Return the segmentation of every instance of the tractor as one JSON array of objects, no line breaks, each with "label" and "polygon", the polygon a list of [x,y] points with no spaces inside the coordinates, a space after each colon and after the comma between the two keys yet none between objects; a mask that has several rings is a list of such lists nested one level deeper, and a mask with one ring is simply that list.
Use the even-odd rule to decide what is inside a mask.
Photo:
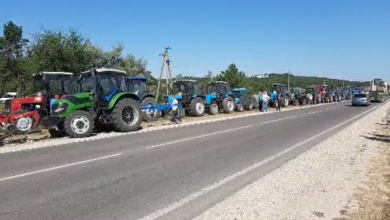
[{"label": "tractor", "polygon": [[209,110],[209,113],[212,115],[216,114],[221,110],[225,113],[230,113],[234,111],[235,109],[239,109],[242,107],[238,108],[237,107],[236,103],[237,104],[235,100],[229,84],[227,82],[223,81],[212,81],[214,82],[209,82],[208,89],[208,93],[206,96],[206,103]]},{"label": "tractor", "polygon": [[352,86],[348,86],[344,88],[343,91],[345,99],[346,100],[351,100],[353,98],[354,94],[358,92],[358,89],[356,87]]},{"label": "tractor", "polygon": [[[129,92],[138,96],[142,108],[145,108],[152,105],[156,105],[158,104],[156,100],[155,101],[155,96],[152,92],[148,90],[147,83],[147,78],[143,77],[128,77],[126,83],[127,83],[127,87]],[[152,112],[151,111],[143,110],[144,114],[144,118],[142,118],[146,121],[150,121],[154,118],[157,118],[161,116],[160,111],[156,110]]]},{"label": "tractor", "polygon": [[306,105],[307,103],[307,96],[304,89],[300,87],[294,87],[290,89],[290,93],[291,101],[290,99],[291,104],[295,106],[302,105]]},{"label": "tractor", "polygon": [[317,85],[317,88],[320,92],[322,102],[327,103],[333,102],[332,101],[332,91],[330,90],[328,85]]},{"label": "tractor", "polygon": [[317,104],[322,102],[322,100],[321,91],[318,90],[316,86],[309,86],[305,88],[306,92],[306,96],[307,98],[306,103],[309,104]]},{"label": "tractor", "polygon": [[168,104],[172,104],[173,96],[175,96],[179,103],[182,107],[182,116],[187,114],[193,116],[200,117],[204,115],[205,111],[206,97],[202,94],[199,82],[195,80],[184,79],[173,82],[173,94],[164,97],[164,102]]},{"label": "tractor", "polygon": [[32,80],[35,94],[29,97],[19,98],[5,101],[5,112],[0,115],[0,130],[8,131],[15,134],[26,134],[30,132],[40,124],[41,119],[49,115],[51,111],[50,101],[57,95],[61,97],[74,93],[78,87],[73,73],[63,72],[43,72],[38,74],[34,74]]},{"label": "tractor", "polygon": [[[241,104],[243,109],[243,110],[247,110],[249,111],[254,109],[252,108],[258,107],[259,103],[255,100],[254,101],[253,96],[248,95],[247,90],[246,88],[237,88],[233,89],[233,94],[236,101],[236,105]],[[241,109],[236,109],[239,110]],[[238,107],[240,107],[239,105]]]},{"label": "tractor", "polygon": [[131,132],[139,129],[142,119],[142,114],[141,107],[138,96],[129,91],[125,82],[128,76],[125,71],[113,69],[101,68],[93,67],[89,70],[81,73],[78,79],[79,89],[79,93],[64,97],[56,101],[52,108],[51,114],[47,121],[48,125],[54,125],[58,128],[63,128],[66,134],[73,138],[82,138],[91,135],[96,125],[105,125],[112,126],[115,131],[122,132]]},{"label": "tractor", "polygon": [[129,92],[138,96],[141,104],[157,104],[157,101],[155,100],[155,96],[149,89],[148,91],[147,82],[147,78],[143,77],[128,77],[127,82],[127,86],[129,90]]},{"label": "tractor", "polygon": [[331,102],[338,102],[342,101],[342,95],[337,86],[335,86],[331,85],[327,87],[328,89],[328,91],[331,95],[331,100],[332,98]]},{"label": "tractor", "polygon": [[277,83],[275,83],[271,85],[270,92],[271,93],[270,96],[271,97],[270,106],[273,105],[275,108],[278,103],[274,101],[276,100],[278,93],[282,94],[281,95],[281,107],[288,107],[290,101],[289,101],[290,99],[287,87],[283,84]]}]

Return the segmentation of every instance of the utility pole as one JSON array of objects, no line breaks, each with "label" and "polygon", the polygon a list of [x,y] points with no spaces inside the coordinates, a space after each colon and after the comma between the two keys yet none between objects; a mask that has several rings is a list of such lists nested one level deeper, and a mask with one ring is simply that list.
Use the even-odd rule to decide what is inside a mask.
[{"label": "utility pole", "polygon": [[290,90],[290,69],[288,72],[288,84],[287,82],[288,86],[287,84],[288,90],[289,92]]},{"label": "utility pole", "polygon": [[165,51],[163,54],[159,54],[159,56],[162,56],[162,63],[159,77],[157,89],[156,94],[156,100],[158,100],[161,85],[161,81],[164,69],[165,63],[167,64],[167,68],[166,85],[167,89],[166,92],[168,96],[169,94],[169,90],[172,86],[171,77],[171,72],[169,56],[169,50],[171,50],[171,48],[169,47],[165,47]]}]

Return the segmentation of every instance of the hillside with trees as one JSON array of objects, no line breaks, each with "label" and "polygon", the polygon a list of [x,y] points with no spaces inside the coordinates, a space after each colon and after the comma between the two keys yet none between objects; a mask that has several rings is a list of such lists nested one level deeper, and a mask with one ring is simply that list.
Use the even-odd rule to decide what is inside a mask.
[{"label": "hillside with trees", "polygon": [[[88,69],[94,64],[102,67],[115,68],[124,70],[131,76],[143,76],[149,79],[150,90],[155,91],[157,87],[157,81],[147,69],[147,61],[130,54],[123,54],[124,46],[120,44],[114,45],[111,50],[105,51],[98,45],[94,44],[91,40],[77,32],[74,28],[66,31],[60,30],[43,30],[30,36],[24,36],[23,27],[10,21],[3,25],[3,31],[0,37],[0,95],[12,91],[17,91],[19,95],[23,94],[27,95],[33,92],[32,83],[32,74],[44,71],[59,71],[72,72],[76,74]],[[229,82],[232,87],[247,87],[251,93],[256,93],[259,91],[267,91],[272,83],[283,83],[287,85],[289,77],[290,86],[297,86],[304,87],[310,85],[327,83],[340,86],[347,85],[363,86],[364,82],[353,82],[317,77],[294,76],[294,74],[280,73],[282,74],[272,73],[266,78],[258,78],[250,76],[239,70],[235,64],[231,64],[228,68],[215,75],[209,72],[203,77],[186,76],[182,74],[178,74],[175,78],[187,78],[199,80],[203,88],[207,88],[207,83],[212,80],[221,80]],[[162,86],[161,91],[167,90]]]}]

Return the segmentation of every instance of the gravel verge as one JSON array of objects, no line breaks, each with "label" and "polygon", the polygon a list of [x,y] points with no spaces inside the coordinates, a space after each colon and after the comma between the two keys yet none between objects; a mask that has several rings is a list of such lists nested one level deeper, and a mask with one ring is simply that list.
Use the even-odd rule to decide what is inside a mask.
[{"label": "gravel verge", "polygon": [[[350,205],[348,204],[340,211],[341,215],[337,220],[366,220],[370,219],[375,220],[390,220],[390,109],[388,109],[386,117],[382,121],[381,123],[376,125],[376,132],[371,134],[367,134],[366,137],[374,142],[378,143],[378,154],[374,157],[365,181],[361,182]],[[352,203],[355,206],[351,206]]]},{"label": "gravel verge", "polygon": [[[107,133],[103,132],[87,138],[77,139],[67,137],[55,138],[51,138],[47,131],[45,132],[37,133],[29,135],[21,135],[4,138],[0,137],[0,154],[5,153],[41,148],[56,146],[73,143],[89,141],[115,137],[159,130],[180,127],[189,126],[197,124],[210,123],[218,121],[235,119],[238,118],[249,117],[268,113],[259,112],[257,108],[255,111],[234,112],[230,114],[218,114],[214,116],[206,115],[202,117],[187,117],[183,118],[183,122],[180,124],[173,124],[166,120],[160,120],[141,124],[143,128],[139,131],[126,133],[110,132]],[[283,111],[295,110],[305,108],[309,108],[317,106],[309,105],[311,106],[299,106],[297,107],[293,106],[283,109]],[[6,143],[7,139],[11,139],[13,143]],[[275,113],[274,109],[271,108],[269,113]],[[327,104],[318,104],[322,106]]]},{"label": "gravel verge", "polygon": [[380,123],[390,105],[390,101],[341,131],[267,175],[239,191],[195,218],[195,220],[208,219],[219,220],[217,219],[254,220],[265,219],[269,220],[296,219],[302,220],[325,219],[334,219],[340,217],[340,212],[346,204],[354,205],[352,199],[360,181],[364,180],[370,164],[370,160],[378,153],[377,143],[369,139],[364,135],[375,132],[375,123]]}]

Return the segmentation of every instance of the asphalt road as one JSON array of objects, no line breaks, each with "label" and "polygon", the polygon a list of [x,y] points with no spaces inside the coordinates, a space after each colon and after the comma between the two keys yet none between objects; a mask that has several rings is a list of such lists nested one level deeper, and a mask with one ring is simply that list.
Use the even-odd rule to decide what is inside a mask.
[{"label": "asphalt road", "polygon": [[77,143],[49,148],[2,154],[0,156],[0,220],[18,219],[23,220],[55,220],[88,219],[94,220],[133,219],[191,219],[228,196],[283,164],[353,122],[348,120],[370,109],[375,108],[379,104],[373,104],[369,107],[352,107],[341,103],[297,110],[270,114],[179,128],[149,132],[109,139]]}]

